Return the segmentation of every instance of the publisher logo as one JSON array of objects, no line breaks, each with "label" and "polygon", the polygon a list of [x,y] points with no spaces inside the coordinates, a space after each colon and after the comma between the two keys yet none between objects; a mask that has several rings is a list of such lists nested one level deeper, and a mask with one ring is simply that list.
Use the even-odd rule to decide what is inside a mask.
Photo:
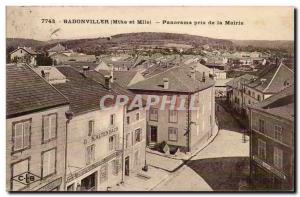
[{"label": "publisher logo", "polygon": [[40,180],[41,178],[38,176],[28,171],[29,172],[25,172],[21,174],[17,175],[13,177],[13,180],[23,184],[26,185],[28,185],[35,182]]}]

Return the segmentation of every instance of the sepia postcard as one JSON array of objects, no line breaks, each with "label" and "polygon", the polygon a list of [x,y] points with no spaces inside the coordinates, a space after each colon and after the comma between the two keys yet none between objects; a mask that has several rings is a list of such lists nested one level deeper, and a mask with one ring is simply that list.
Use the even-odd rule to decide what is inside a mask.
[{"label": "sepia postcard", "polygon": [[128,7],[98,6],[6,6],[6,191],[11,192],[194,192],[295,192],[295,104],[295,64],[294,43],[295,9],[291,7],[255,7],[143,6]]}]

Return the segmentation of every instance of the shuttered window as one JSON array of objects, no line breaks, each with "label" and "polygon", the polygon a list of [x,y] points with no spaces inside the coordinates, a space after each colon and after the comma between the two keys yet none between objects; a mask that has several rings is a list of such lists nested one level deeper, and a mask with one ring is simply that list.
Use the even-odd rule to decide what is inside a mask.
[{"label": "shuttered window", "polygon": [[283,165],[283,151],[280,149],[276,147],[274,147],[274,166],[279,169],[282,169]]},{"label": "shuttered window", "polygon": [[53,149],[52,149],[42,153],[42,176],[43,178],[51,175],[55,173],[56,173],[56,148],[55,148]]},{"label": "shuttered window", "polygon": [[86,164],[88,165],[94,162],[95,160],[95,145],[91,145],[87,147],[86,152]]},{"label": "shuttered window", "polygon": [[46,142],[52,139],[56,138],[57,130],[57,114],[48,114],[50,115],[43,116],[43,142]]},{"label": "shuttered window", "polygon": [[88,123],[88,130],[89,128],[88,132],[88,136],[90,136],[94,134],[94,121],[92,120],[91,119]]},{"label": "shuttered window", "polygon": [[26,121],[16,123],[13,127],[13,151],[16,151],[25,149],[29,147],[30,145],[30,138],[31,122],[30,120],[26,120]]}]

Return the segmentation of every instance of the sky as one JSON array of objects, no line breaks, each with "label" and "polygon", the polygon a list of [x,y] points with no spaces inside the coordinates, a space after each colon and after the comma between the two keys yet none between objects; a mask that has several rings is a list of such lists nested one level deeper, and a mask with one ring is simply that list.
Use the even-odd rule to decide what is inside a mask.
[{"label": "sky", "polygon": [[[294,7],[186,7],[182,6],[176,7],[81,7],[17,7],[6,7],[6,38],[27,38],[39,40],[64,39],[89,38],[104,37],[122,33],[141,32],[160,32],[179,33],[223,39],[252,40],[294,40]],[[102,20],[100,19],[129,21],[144,20],[151,21],[151,24],[66,24],[62,21],[66,19],[87,19]],[[171,24],[162,24],[163,20],[170,21],[191,21],[193,25]],[[225,21],[235,21],[244,25],[225,25]],[[56,23],[42,23],[42,19],[54,19]],[[194,25],[194,22],[199,22],[202,21],[206,24]],[[222,22],[222,25],[217,25],[217,21]],[[213,24],[208,24],[209,21],[216,22]]]}]

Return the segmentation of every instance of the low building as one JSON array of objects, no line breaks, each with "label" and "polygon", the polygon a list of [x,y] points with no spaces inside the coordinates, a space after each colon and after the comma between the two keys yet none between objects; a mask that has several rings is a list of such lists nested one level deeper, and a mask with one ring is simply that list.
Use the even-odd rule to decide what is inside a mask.
[{"label": "low building", "polygon": [[[66,118],[65,114],[69,109],[69,105],[68,101],[64,96],[37,74],[28,66],[24,64],[15,65],[11,64],[6,66],[7,72],[7,95],[6,104],[7,108],[6,115],[6,187],[7,191],[57,191],[64,190],[65,181],[66,125]],[[29,181],[23,177],[29,177]]]},{"label": "low building", "polygon": [[36,65],[36,62],[37,52],[36,52],[30,47],[21,47],[17,46],[19,47],[11,52],[10,53],[10,58],[11,62],[18,63],[26,63],[30,65]]},{"label": "low building", "polygon": [[49,49],[47,51],[49,56],[53,55],[51,54],[66,52],[68,51],[66,47],[59,43]]},{"label": "low building", "polygon": [[282,91],[270,97],[259,103],[253,105],[249,107],[250,115],[250,160],[251,181],[254,190],[269,190],[267,191],[282,190],[287,191],[295,189],[294,180],[294,156],[295,149],[294,138],[295,134],[294,121],[295,116],[294,107],[294,100],[295,96],[294,91],[294,87],[293,85],[286,88]]},{"label": "low building", "polygon": [[[152,148],[165,141],[170,146],[172,146],[184,152],[193,151],[200,145],[206,142],[214,135],[215,129],[215,123],[214,80],[198,72],[193,69],[182,66],[183,67],[174,67],[161,73],[152,76],[142,81],[135,83],[128,88],[135,93],[142,95],[143,98],[147,99],[149,95],[153,95],[158,96],[161,101],[163,97],[167,96],[168,103],[174,95],[176,98],[176,107],[171,107],[171,105],[165,105],[165,109],[161,109],[160,102],[151,107],[147,112],[147,122],[148,126],[147,131],[147,140],[148,146]],[[182,100],[186,104],[183,109],[179,109],[178,105]],[[188,106],[195,104],[197,108],[196,109],[192,109]],[[194,98],[193,102],[191,98]]]},{"label": "low building", "polygon": [[89,55],[81,53],[77,53],[73,52],[69,53],[62,52],[60,53],[54,53],[50,55],[51,59],[53,59],[55,65],[56,64],[67,64],[69,62],[95,62],[96,60],[96,56],[94,55]]}]

